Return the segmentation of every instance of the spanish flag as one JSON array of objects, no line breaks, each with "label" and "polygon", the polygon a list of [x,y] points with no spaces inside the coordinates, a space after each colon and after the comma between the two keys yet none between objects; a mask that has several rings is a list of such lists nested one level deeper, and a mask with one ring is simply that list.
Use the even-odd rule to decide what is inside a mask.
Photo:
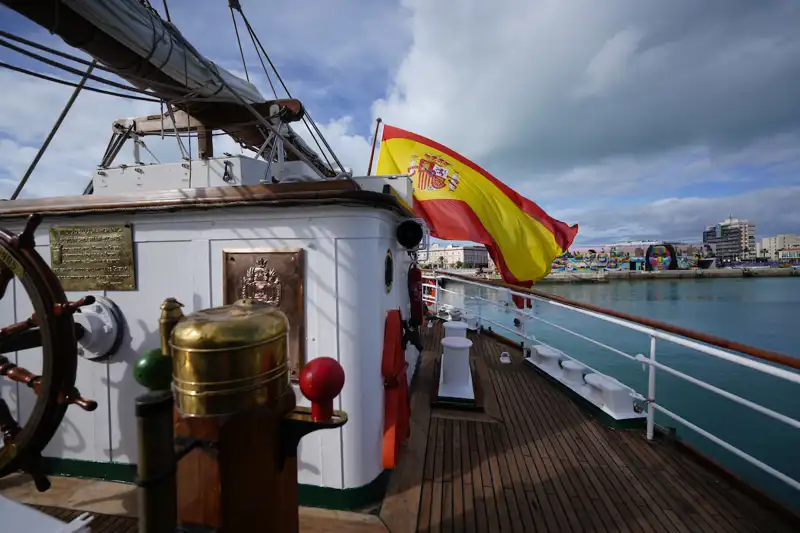
[{"label": "spanish flag", "polygon": [[568,249],[578,231],[578,225],[570,226],[549,216],[533,202],[521,196],[476,164],[441,144],[408,131],[384,125],[376,174],[408,174],[413,178],[414,194],[414,209],[417,215],[425,221],[434,237],[445,240],[464,240],[485,244],[505,283],[526,287],[550,273],[552,261]]}]

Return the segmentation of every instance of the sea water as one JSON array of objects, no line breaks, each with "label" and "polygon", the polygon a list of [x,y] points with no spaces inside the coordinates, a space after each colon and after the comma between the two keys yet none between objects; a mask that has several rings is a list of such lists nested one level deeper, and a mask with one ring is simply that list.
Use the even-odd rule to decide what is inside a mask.
[{"label": "sea water", "polygon": [[[800,358],[800,277],[635,281],[616,281],[600,284],[540,284],[537,289],[578,301],[657,320]],[[655,401],[676,414],[794,479],[800,481],[800,430],[662,371],[657,371]],[[800,385],[662,340],[657,339],[657,360],[679,371],[800,421]],[[525,332],[632,387],[643,396],[647,395],[648,374],[643,365],[532,318],[523,318]],[[661,413],[656,414],[656,423],[676,428],[680,437],[748,482],[788,506],[800,511],[800,492]],[[538,301],[532,311],[535,316],[631,354],[650,354],[650,338],[645,334]],[[509,328],[514,328],[515,307],[503,307],[475,299],[442,293],[439,302],[461,305]],[[450,281],[446,289],[502,303],[502,297],[497,291]],[[522,340],[507,330],[494,326],[494,330],[516,340]]]}]

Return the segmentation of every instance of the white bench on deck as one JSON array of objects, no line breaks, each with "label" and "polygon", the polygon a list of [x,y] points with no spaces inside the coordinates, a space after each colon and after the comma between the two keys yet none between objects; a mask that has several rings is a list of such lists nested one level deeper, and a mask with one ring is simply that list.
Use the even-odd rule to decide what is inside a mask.
[{"label": "white bench on deck", "polygon": [[440,377],[438,393],[438,398],[446,398],[466,400],[475,400],[469,357],[469,350],[474,343],[465,337],[446,337],[441,340],[443,351],[440,367]]}]

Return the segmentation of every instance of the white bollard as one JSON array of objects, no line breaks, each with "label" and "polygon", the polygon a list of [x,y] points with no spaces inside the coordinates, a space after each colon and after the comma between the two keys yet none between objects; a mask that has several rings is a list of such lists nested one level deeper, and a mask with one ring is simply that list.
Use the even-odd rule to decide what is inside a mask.
[{"label": "white bollard", "polygon": [[586,385],[586,392],[584,396],[594,403],[600,406],[604,405],[603,391],[602,387],[606,379],[602,375],[595,373],[589,373],[584,378]]},{"label": "white bollard", "polygon": [[443,351],[440,368],[440,379],[438,393],[438,397],[466,400],[474,400],[474,393],[469,360],[469,350],[473,344],[470,340],[463,337],[445,337],[442,341]]},{"label": "white bollard", "polygon": [[445,338],[454,337],[462,338],[466,338],[466,332],[468,327],[466,322],[456,321],[449,321],[444,324]]},{"label": "white bollard", "polygon": [[554,349],[543,345],[537,345],[535,348],[538,360],[539,360],[538,366],[552,376],[557,377],[561,377],[561,369],[559,365],[560,353]]},{"label": "white bollard", "polygon": [[476,316],[471,313],[464,313],[462,316],[462,320],[466,323],[469,330],[474,331],[478,329],[478,320],[477,316]]},{"label": "white bollard", "polygon": [[584,385],[583,372],[586,368],[586,366],[578,362],[571,360],[564,360],[561,365],[563,370],[563,380],[570,385],[576,388],[578,388]]}]

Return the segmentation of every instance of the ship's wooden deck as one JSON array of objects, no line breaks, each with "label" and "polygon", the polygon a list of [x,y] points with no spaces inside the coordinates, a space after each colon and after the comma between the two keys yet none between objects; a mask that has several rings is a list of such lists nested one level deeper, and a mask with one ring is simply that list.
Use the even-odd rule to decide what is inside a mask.
[{"label": "ship's wooden deck", "polygon": [[[393,472],[379,516],[302,508],[301,531],[346,533],[388,531],[393,533],[470,532],[512,533],[517,532],[661,532],[800,531],[800,520],[791,520],[755,500],[723,477],[665,439],[647,442],[641,430],[614,430],[602,424],[560,388],[523,362],[520,351],[488,335],[474,336],[472,354],[483,412],[465,412],[431,406],[442,328],[440,324],[424,331],[425,348],[412,392],[411,436],[397,468]],[[0,480],[0,492],[67,521],[86,509],[96,517],[91,531],[136,531],[135,494],[132,486],[54,477],[52,490],[39,495],[24,476],[16,475]],[[513,364],[499,364],[500,351],[510,352]]]},{"label": "ship's wooden deck", "polygon": [[[744,531],[799,531],[798,525],[736,488],[730,481],[666,439],[647,442],[642,430],[616,430],[602,424],[559,387],[522,361],[520,350],[503,344],[491,335],[473,336],[473,352],[489,416],[478,417],[430,407],[436,356],[443,330],[439,324],[425,332],[425,350],[412,396],[412,434],[406,453],[394,473],[381,515],[391,532],[525,532],[529,531],[578,532],[600,531],[657,532],[690,531],[717,532]],[[499,353],[508,350],[514,362],[508,365],[499,364]]]}]

